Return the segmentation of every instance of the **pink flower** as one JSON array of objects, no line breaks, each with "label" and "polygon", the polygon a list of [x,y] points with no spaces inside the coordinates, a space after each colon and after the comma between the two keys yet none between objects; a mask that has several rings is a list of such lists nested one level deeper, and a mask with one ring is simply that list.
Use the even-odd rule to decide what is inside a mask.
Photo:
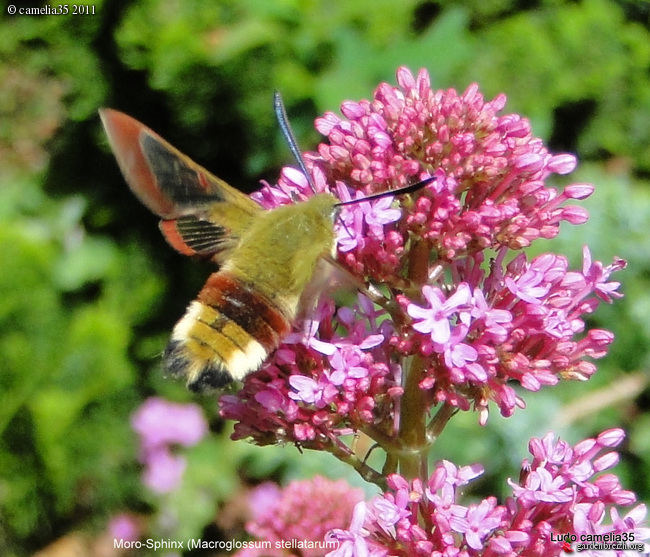
[{"label": "pink flower", "polygon": [[548,293],[549,286],[539,286],[544,277],[543,273],[530,268],[520,277],[516,280],[510,277],[506,277],[505,284],[512,293],[519,298],[529,303],[536,304],[540,303],[539,299],[543,297]]},{"label": "pink flower", "polygon": [[562,477],[553,477],[549,471],[544,468],[539,468],[531,472],[528,476],[526,482],[526,488],[521,488],[514,486],[515,493],[521,502],[531,506],[538,502],[566,502],[571,500],[573,493],[572,488],[563,488],[566,483]]},{"label": "pink flower", "polygon": [[503,507],[496,508],[496,500],[492,498],[488,500],[483,500],[479,505],[471,505],[465,509],[457,506],[458,512],[451,518],[450,523],[453,530],[464,535],[468,546],[473,549],[478,550],[482,549],[483,545],[483,540],[494,532],[501,524],[501,520],[503,515],[507,510]]},{"label": "pink flower", "polygon": [[142,528],[135,516],[125,513],[124,513],[113,516],[110,520],[107,528],[109,535],[113,540],[136,541],[140,538]]},{"label": "pink flower", "polygon": [[450,317],[456,315],[462,320],[461,310],[467,307],[471,297],[471,293],[467,284],[462,283],[458,288],[456,292],[447,299],[439,288],[434,289],[426,284],[422,289],[423,296],[429,303],[429,310],[414,304],[409,304],[407,310],[410,316],[418,320],[412,327],[418,332],[431,334],[431,339],[437,343],[444,344],[449,340],[451,333]]},{"label": "pink flower", "polygon": [[[348,530],[335,529],[328,533],[327,540],[336,540],[340,546],[337,549],[327,554],[328,557],[365,557],[376,553],[371,551],[365,539],[369,533],[363,529],[363,525],[367,512],[367,506],[365,502],[361,501],[354,507],[353,517]],[[385,555],[385,551],[377,555]]]},{"label": "pink flower", "polygon": [[148,488],[157,493],[162,494],[173,491],[180,485],[186,466],[186,461],[184,457],[172,454],[167,447],[161,447],[148,454],[145,463],[146,467],[143,476],[143,482]]},{"label": "pink flower", "polygon": [[187,447],[197,444],[208,433],[208,426],[200,407],[195,404],[181,404],[173,403],[157,397],[151,397],[144,402],[133,415],[131,419],[132,426],[140,438],[140,459],[145,466],[143,481],[149,488],[158,493],[173,491],[180,483],[186,464],[185,459],[179,455],[172,454],[170,447],[174,445],[181,445]]},{"label": "pink flower", "polygon": [[133,415],[131,421],[132,427],[140,436],[143,450],[147,451],[168,444],[179,444],[185,446],[191,446],[196,444],[207,434],[208,428],[207,423],[199,406],[195,404],[177,404],[158,397],[151,397],[146,400]]}]

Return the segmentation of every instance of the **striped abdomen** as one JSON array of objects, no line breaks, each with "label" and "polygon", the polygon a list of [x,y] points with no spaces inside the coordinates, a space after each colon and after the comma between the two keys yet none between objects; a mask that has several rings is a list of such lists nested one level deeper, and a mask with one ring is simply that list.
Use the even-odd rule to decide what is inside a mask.
[{"label": "striped abdomen", "polygon": [[226,272],[217,272],[212,274],[196,300],[191,303],[185,315],[175,326],[165,353],[165,364],[167,371],[176,376],[186,375],[188,388],[197,392],[221,387],[233,380],[240,380],[249,373],[259,369],[270,353],[274,351],[291,328],[289,317],[285,315],[264,296],[247,284]]}]

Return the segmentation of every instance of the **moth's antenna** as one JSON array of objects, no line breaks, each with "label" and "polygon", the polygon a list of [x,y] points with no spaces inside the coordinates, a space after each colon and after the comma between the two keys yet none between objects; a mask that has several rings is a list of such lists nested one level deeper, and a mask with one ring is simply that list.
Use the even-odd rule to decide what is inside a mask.
[{"label": "moth's antenna", "polygon": [[284,137],[294,157],[298,163],[310,186],[313,192],[317,193],[314,183],[311,176],[308,172],[302,154],[298,148],[296,140],[290,125],[283,101],[279,91],[274,91],[274,108],[277,119]]},{"label": "moth's antenna", "polygon": [[376,193],[364,197],[341,202],[336,203],[335,207],[338,207],[352,204],[371,200],[383,197],[399,195],[411,193],[420,189],[435,181],[437,177],[430,177],[416,183],[396,189]]}]

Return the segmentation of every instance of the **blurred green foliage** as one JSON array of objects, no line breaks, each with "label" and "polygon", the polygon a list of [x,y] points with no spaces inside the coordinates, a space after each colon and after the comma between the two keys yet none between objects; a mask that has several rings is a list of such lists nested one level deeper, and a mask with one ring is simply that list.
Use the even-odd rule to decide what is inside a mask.
[{"label": "blurred green foliage", "polygon": [[[136,440],[129,424],[130,415],[145,398],[155,392],[177,400],[191,399],[182,386],[161,379],[157,361],[171,327],[209,270],[173,254],[158,234],[155,220],[129,193],[107,148],[96,113],[99,106],[112,106],[141,119],[193,158],[242,189],[255,189],[260,178],[274,179],[288,155],[271,111],[272,90],[281,90],[303,148],[317,144],[313,118],[347,99],[368,98],[381,80],[392,81],[398,65],[429,69],[434,87],[462,89],[477,81],[487,99],[505,91],[509,99],[506,110],[526,115],[554,152],[573,151],[586,163],[569,179],[595,183],[597,192],[585,203],[593,218],[583,227],[565,228],[558,240],[534,248],[565,252],[578,267],[582,243],[590,245],[594,258],[608,262],[615,254],[629,260],[628,270],[618,276],[627,298],[598,311],[591,325],[614,330],[618,339],[593,381],[526,395],[529,407],[508,421],[493,416],[489,427],[479,430],[472,414],[452,422],[433,454],[463,463],[483,461],[493,481],[516,475],[528,438],[553,428],[571,441],[619,424],[627,428],[630,438],[619,473],[646,501],[650,492],[650,446],[647,380],[650,339],[650,198],[650,7],[646,1],[582,0],[403,1],[233,0],[182,2],[176,0],[94,1],[95,16],[1,16],[0,45],[0,358],[0,555],[25,556],[72,532],[101,533],[111,515],[130,510],[146,518],[149,533],[184,539],[209,531],[215,536],[232,534],[224,521],[213,522],[216,511],[250,482],[316,473],[345,474],[332,460],[287,449],[257,448],[229,441],[212,399],[201,401],[213,423],[214,435],[187,453],[189,465],[182,489],[168,497],[155,497],[140,485]],[[612,400],[613,387],[625,377],[638,377],[638,387]],[[575,412],[586,399],[595,400],[595,409]],[[456,444],[459,433],[469,442]]]}]

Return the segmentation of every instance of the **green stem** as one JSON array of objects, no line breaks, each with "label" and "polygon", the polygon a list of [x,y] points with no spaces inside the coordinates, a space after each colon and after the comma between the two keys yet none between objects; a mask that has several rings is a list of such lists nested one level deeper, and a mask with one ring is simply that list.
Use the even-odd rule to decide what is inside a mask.
[{"label": "green stem", "polygon": [[386,477],[379,473],[354,454],[350,452],[348,447],[339,445],[338,443],[334,442],[328,446],[326,450],[332,454],[341,461],[353,467],[366,481],[378,485],[382,491],[387,491],[387,486]]},{"label": "green stem", "polygon": [[457,408],[446,402],[438,411],[427,427],[427,438],[430,444],[434,443],[442,432],[444,428],[453,415],[457,412]]},{"label": "green stem", "polygon": [[419,386],[427,366],[427,361],[421,356],[417,355],[412,358],[410,367],[404,370],[405,376],[404,393],[401,400],[400,421],[398,436],[401,447],[399,456],[400,472],[406,479],[413,479],[417,477],[427,478],[427,455],[430,445],[426,430],[426,395]]},{"label": "green stem", "polygon": [[417,288],[411,293],[409,293],[410,297],[416,301],[422,301],[421,286],[428,283],[429,279],[429,267],[430,247],[427,242],[421,239],[413,239],[409,252],[408,268],[407,269],[408,278],[412,285]]},{"label": "green stem", "polygon": [[[401,399],[400,418],[398,437],[401,448],[398,454],[400,472],[406,479],[413,479],[419,477],[426,481],[427,475],[428,452],[430,447],[426,432],[427,400],[426,394],[420,389],[419,384],[423,378],[428,366],[427,360],[422,355],[416,355],[411,358],[410,365],[403,365],[404,391]],[[409,251],[407,273],[408,278],[413,287],[413,291],[410,295],[416,301],[421,301],[421,286],[428,282],[430,247],[427,242],[420,238],[412,237]]]}]

